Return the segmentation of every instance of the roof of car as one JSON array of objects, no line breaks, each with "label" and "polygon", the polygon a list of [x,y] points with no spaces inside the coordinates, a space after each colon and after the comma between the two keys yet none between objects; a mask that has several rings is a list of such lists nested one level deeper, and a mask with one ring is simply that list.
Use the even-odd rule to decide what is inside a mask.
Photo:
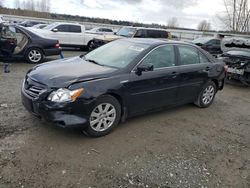
[{"label": "roof of car", "polygon": [[136,43],[144,44],[153,45],[168,44],[187,44],[192,46],[196,46],[192,44],[187,42],[179,41],[164,39],[160,39],[144,38],[125,38],[123,39],[119,39],[121,40],[128,41]]},{"label": "roof of car", "polygon": [[124,26],[124,28],[134,28],[138,30],[139,29],[152,30],[166,31],[168,31],[166,29],[158,28],[154,28],[140,27],[128,26]]},{"label": "roof of car", "polygon": [[59,24],[69,25],[73,25],[71,24],[76,25],[82,25],[77,22],[71,22],[73,23],[65,22],[55,22],[51,24],[56,24],[61,25]]}]

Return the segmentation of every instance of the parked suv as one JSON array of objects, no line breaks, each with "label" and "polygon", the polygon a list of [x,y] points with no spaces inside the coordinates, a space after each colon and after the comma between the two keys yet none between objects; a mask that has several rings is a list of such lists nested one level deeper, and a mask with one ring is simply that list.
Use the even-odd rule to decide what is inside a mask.
[{"label": "parked suv", "polygon": [[203,49],[207,51],[211,54],[215,56],[218,56],[216,55],[222,54],[221,45],[221,39],[213,38],[200,38],[193,40],[192,43],[196,44],[196,45],[201,47]]},{"label": "parked suv", "polygon": [[124,38],[151,38],[164,39],[171,38],[171,33],[163,29],[150,28],[136,27],[122,27],[119,31],[112,35],[105,35],[96,37],[93,41],[91,41],[89,46],[89,50],[92,50],[101,46],[117,39]]}]

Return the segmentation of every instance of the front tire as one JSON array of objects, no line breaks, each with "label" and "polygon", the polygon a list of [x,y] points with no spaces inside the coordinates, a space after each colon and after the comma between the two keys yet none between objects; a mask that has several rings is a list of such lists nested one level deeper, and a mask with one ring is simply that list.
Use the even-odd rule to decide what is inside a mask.
[{"label": "front tire", "polygon": [[196,105],[201,108],[206,108],[210,106],[213,102],[216,94],[217,92],[217,88],[214,82],[210,81],[209,82],[205,84],[200,93],[196,101],[195,102]]},{"label": "front tire", "polygon": [[96,137],[104,136],[108,134],[119,124],[121,116],[121,106],[118,100],[112,96],[106,95],[107,96],[103,96],[98,99],[97,100],[92,110],[91,111],[89,118],[89,124],[86,130],[86,132],[89,136]]},{"label": "front tire", "polygon": [[34,64],[38,64],[42,62],[43,62],[44,58],[44,56],[42,50],[38,48],[31,48],[26,52],[25,59],[26,59],[28,63]]},{"label": "front tire", "polygon": [[87,46],[87,48],[89,52],[94,50],[95,49],[94,46],[94,41],[93,40],[89,42]]}]

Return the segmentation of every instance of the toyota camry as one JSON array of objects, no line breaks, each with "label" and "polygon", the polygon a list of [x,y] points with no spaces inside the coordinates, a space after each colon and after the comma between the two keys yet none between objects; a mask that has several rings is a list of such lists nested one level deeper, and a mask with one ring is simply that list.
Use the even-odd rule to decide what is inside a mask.
[{"label": "toyota camry", "polygon": [[23,83],[22,90],[22,101],[27,110],[38,116],[54,123],[62,127],[81,127],[88,135],[96,137],[103,136],[111,132],[120,122],[124,122],[127,118],[149,112],[182,104],[193,103],[202,108],[206,108],[212,104],[217,92],[223,89],[226,70],[225,64],[219,61],[200,48],[194,45],[182,42],[151,39],[121,39],[107,44],[85,55],[56,61],[38,65],[28,71]]}]

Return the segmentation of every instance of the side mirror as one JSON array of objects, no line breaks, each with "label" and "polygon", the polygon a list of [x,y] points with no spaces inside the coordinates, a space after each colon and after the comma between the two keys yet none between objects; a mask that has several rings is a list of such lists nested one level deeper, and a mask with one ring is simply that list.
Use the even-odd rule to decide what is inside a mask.
[{"label": "side mirror", "polygon": [[58,32],[58,30],[59,29],[55,28],[51,30],[54,32]]},{"label": "side mirror", "polygon": [[147,65],[142,65],[138,66],[136,70],[136,74],[140,76],[142,73],[143,72],[153,71],[154,70],[154,66],[151,64]]}]

